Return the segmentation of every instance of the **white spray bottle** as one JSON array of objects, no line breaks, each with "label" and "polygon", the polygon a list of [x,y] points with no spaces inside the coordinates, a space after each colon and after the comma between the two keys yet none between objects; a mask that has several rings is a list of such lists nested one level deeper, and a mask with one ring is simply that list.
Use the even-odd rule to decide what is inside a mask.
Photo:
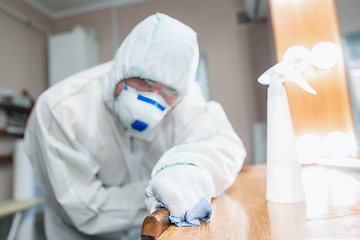
[{"label": "white spray bottle", "polygon": [[298,57],[286,57],[287,55],[294,56],[294,54],[287,54],[289,50],[296,53],[301,52],[310,58],[310,53],[306,48],[298,46],[289,49],[284,57],[284,61],[273,66],[260,76],[258,80],[261,84],[268,85],[267,114],[267,188],[266,197],[268,201],[280,203],[287,203],[300,202],[305,200],[301,172],[301,167],[296,152],[295,141],[295,137],[289,105],[287,96],[283,82],[287,80],[295,82],[306,91],[316,95],[316,92],[306,81],[301,73],[310,63],[304,56]]}]

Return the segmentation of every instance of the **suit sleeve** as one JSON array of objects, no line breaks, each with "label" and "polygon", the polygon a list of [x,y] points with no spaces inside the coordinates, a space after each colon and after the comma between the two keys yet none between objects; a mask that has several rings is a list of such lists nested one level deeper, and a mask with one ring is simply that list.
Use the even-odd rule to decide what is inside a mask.
[{"label": "suit sleeve", "polygon": [[[144,190],[149,180],[134,182],[118,187],[105,187],[97,177],[99,166],[88,151],[77,141],[75,132],[70,132],[63,126],[58,123],[58,119],[54,119],[52,110],[43,102],[46,102],[40,98],[30,117],[25,135],[26,150],[33,165],[36,174],[42,183],[46,192],[53,195],[60,207],[71,222],[80,232],[91,235],[103,234],[117,231],[128,230],[132,228],[141,226],[143,219],[148,213],[144,204]],[[72,125],[72,120],[68,119],[66,127]],[[66,112],[62,112],[62,116],[66,116]]]},{"label": "suit sleeve", "polygon": [[175,132],[175,146],[166,152],[161,158],[152,171],[152,178],[164,168],[171,167],[178,165],[190,165],[198,167],[210,174],[212,181],[209,183],[214,190],[212,197],[216,197],[222,194],[234,181],[244,162],[246,155],[246,151],[242,142],[238,136],[234,131],[223,109],[219,103],[215,102],[206,103],[203,99],[200,93],[188,97],[183,101],[181,106],[173,112],[176,125]]}]

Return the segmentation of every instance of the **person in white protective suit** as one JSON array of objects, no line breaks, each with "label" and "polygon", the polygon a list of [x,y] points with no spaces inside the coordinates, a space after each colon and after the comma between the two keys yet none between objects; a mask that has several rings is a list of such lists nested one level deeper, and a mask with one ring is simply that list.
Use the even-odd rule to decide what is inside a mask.
[{"label": "person in white protective suit", "polygon": [[190,27],[164,14],[157,13],[140,22],[125,39],[118,50],[113,61],[92,68],[67,78],[44,92],[38,99],[29,119],[25,135],[26,151],[34,167],[36,173],[47,195],[45,210],[45,229],[48,239],[120,239],[131,229],[140,227],[145,217],[155,209],[156,203],[161,202],[169,208],[174,216],[182,217],[202,198],[210,199],[220,195],[233,183],[243,164],[246,154],[245,148],[229,122],[220,104],[216,102],[206,102],[195,80],[199,57],[197,35]]}]

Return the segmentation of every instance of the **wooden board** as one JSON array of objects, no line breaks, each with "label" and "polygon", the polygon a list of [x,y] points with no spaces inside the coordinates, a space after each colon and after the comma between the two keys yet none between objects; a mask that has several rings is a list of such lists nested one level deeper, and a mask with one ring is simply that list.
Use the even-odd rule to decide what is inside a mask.
[{"label": "wooden board", "polygon": [[[329,133],[335,131],[340,131],[348,134],[353,137],[355,136],[346,76],[345,71],[343,55],[339,62],[332,68],[325,70],[318,69],[312,64],[303,74],[311,86],[317,91],[317,95],[309,94],[294,83],[290,82],[285,83],[287,93],[296,136],[298,137],[304,134],[314,134],[320,137],[321,139]],[[336,6],[333,0],[269,0],[270,6],[271,20],[273,28],[276,51],[278,61],[283,61],[283,56],[287,49],[293,46],[298,45],[304,46],[310,51],[317,44],[324,41],[328,41],[337,45],[341,51],[342,49],[341,38],[337,19]]]},{"label": "wooden board", "polygon": [[169,211],[166,208],[162,208],[164,209],[157,210],[145,218],[142,226],[141,235],[141,239],[144,240],[156,240],[170,225],[169,215]]},{"label": "wooden board", "polygon": [[0,164],[3,163],[11,163],[12,161],[12,155],[0,155]]},{"label": "wooden board", "polygon": [[31,200],[12,200],[1,202],[0,203],[0,217],[2,217],[16,213],[16,212],[25,210],[37,205],[38,204],[42,201],[39,199],[33,199]]}]

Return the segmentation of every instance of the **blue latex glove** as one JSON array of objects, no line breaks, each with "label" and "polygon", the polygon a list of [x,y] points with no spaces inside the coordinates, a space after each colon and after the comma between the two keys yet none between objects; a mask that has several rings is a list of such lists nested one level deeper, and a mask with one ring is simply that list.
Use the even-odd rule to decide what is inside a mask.
[{"label": "blue latex glove", "polygon": [[200,200],[191,210],[186,213],[184,219],[177,217],[173,216],[172,213],[168,207],[161,202],[157,203],[156,208],[158,209],[162,208],[166,208],[169,210],[170,214],[170,221],[179,227],[198,226],[200,225],[200,220],[204,220],[207,221],[211,218],[212,212],[212,207],[209,201],[203,197]]}]

